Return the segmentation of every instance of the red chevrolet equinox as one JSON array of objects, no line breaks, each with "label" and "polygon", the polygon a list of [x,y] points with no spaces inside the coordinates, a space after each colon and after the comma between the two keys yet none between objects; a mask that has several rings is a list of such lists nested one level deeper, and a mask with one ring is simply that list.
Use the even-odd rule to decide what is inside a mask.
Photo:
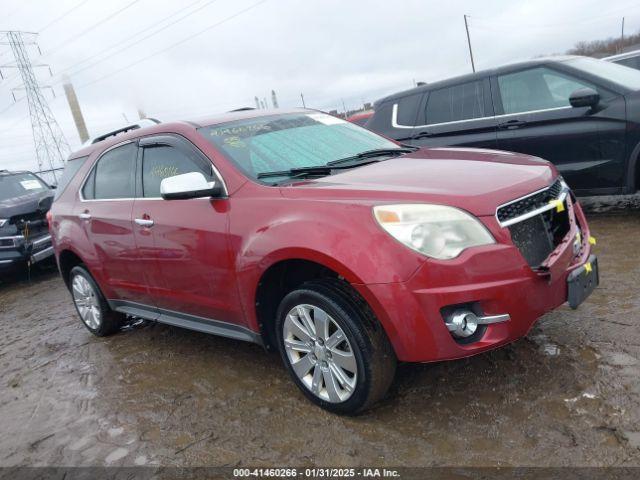
[{"label": "red chevrolet equinox", "polygon": [[538,158],[505,152],[459,148],[420,149],[401,145],[339,118],[311,110],[275,111],[234,111],[201,121],[130,126],[97,138],[70,158],[49,217],[58,266],[84,325],[97,337],[117,332],[127,315],[277,348],[294,382],[309,399],[333,413],[360,413],[384,395],[393,378],[397,362],[428,362],[466,357],[507,344],[527,334],[538,317],[567,302],[575,309],[598,285],[598,268],[586,219],[573,194],[551,164]]}]

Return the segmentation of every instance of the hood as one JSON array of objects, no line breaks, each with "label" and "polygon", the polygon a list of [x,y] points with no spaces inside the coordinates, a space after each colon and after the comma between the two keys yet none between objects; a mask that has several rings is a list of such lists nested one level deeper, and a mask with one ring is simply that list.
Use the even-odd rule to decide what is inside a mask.
[{"label": "hood", "polygon": [[282,187],[282,195],[293,198],[312,197],[327,199],[361,199],[372,203],[391,202],[429,202],[457,207],[468,211],[478,216],[493,215],[499,205],[549,186],[558,174],[550,163],[535,157],[507,152],[466,148],[435,148],[420,150],[411,154],[348,170],[330,176]]},{"label": "hood", "polygon": [[0,219],[8,219],[12,217],[35,213],[40,211],[44,214],[49,210],[53,201],[54,193],[51,190],[40,192],[24,195],[6,200],[0,202]]}]

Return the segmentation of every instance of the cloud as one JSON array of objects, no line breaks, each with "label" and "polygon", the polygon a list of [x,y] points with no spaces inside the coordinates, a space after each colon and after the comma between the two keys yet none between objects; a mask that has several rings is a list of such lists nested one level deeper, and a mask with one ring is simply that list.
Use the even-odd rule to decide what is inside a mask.
[{"label": "cloud", "polygon": [[[106,2],[89,0],[40,34],[39,43],[44,55],[31,48],[32,61],[49,63],[54,73],[67,70],[73,80],[91,134],[96,134],[117,127],[136,117],[137,107],[161,119],[188,118],[254,104],[254,96],[270,99],[271,89],[276,90],[281,108],[300,106],[303,91],[308,106],[324,109],[342,109],[343,100],[348,108],[412,86],[414,80],[431,81],[471,71],[462,14],[469,14],[476,67],[485,68],[546,53],[564,52],[578,41],[618,35],[621,16],[626,16],[627,31],[636,31],[640,25],[640,6],[629,1],[608,2],[604,8],[601,1],[535,1],[491,0],[480,2],[407,0],[392,2],[380,0],[269,0],[225,22],[259,0],[194,0],[190,1],[140,0],[109,20],[102,21],[133,0]],[[10,86],[19,85],[18,80],[0,82],[0,110],[10,108],[0,115],[0,168],[36,168],[26,101],[11,106]],[[0,24],[0,28],[36,31],[78,4],[81,0],[44,0],[13,5]],[[60,85],[56,88],[57,97],[48,100],[72,147],[78,147],[79,140]],[[60,80],[47,78],[47,71],[40,68],[38,74],[43,83]],[[210,29],[171,49],[173,45],[206,28]],[[198,8],[202,9],[172,25],[168,24]],[[3,54],[0,63],[11,60],[11,54]],[[129,41],[123,40],[144,31]],[[114,50],[105,50],[120,42]]]}]

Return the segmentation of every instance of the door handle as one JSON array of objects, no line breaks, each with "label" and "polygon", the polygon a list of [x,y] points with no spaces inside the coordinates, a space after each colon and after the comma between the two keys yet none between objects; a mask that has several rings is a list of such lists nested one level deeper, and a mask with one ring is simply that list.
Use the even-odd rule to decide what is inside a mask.
[{"label": "door handle", "polygon": [[91,219],[91,215],[87,212],[85,212],[78,215],[79,219],[84,220],[89,220]]},{"label": "door handle", "polygon": [[144,227],[151,227],[154,225],[154,221],[150,219],[139,219],[137,218],[134,220],[137,225]]},{"label": "door handle", "polygon": [[508,129],[506,130],[516,129],[521,127],[527,124],[527,122],[525,121],[514,119],[515,120],[510,120],[506,122],[498,124],[498,128],[501,129]]}]

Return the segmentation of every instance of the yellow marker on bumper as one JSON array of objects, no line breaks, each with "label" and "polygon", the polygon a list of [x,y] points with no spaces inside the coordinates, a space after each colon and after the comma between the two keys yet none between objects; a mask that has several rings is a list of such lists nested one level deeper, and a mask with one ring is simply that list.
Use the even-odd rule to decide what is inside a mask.
[{"label": "yellow marker on bumper", "polygon": [[564,211],[565,210],[564,203],[563,201],[559,200],[552,200],[548,203],[555,206],[557,214],[558,213],[560,213]]},{"label": "yellow marker on bumper", "polygon": [[592,266],[590,262],[584,263],[585,271],[587,274],[591,272],[592,272]]},{"label": "yellow marker on bumper", "polygon": [[596,241],[595,237],[591,236],[589,238],[589,243],[592,245],[596,245],[597,242]]}]

